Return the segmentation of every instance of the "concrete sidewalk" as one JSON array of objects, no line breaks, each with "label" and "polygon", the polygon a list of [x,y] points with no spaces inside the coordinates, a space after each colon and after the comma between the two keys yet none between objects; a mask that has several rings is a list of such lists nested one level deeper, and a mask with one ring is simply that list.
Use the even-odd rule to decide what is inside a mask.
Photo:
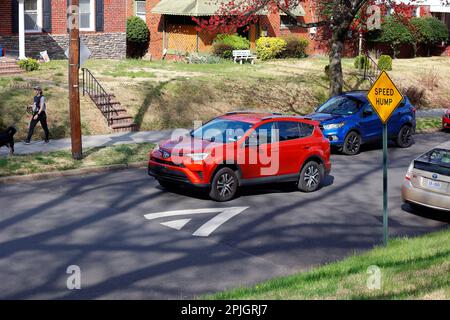
[{"label": "concrete sidewalk", "polygon": [[[163,130],[161,131],[148,131],[130,132],[91,136],[83,136],[82,140],[83,148],[96,147],[102,147],[114,145],[140,143],[146,143],[144,142],[156,143],[161,140],[169,138],[173,130]],[[50,140],[50,143],[46,144],[42,141],[32,141],[30,145],[26,145],[22,142],[16,142],[15,147],[15,154],[31,154],[41,152],[48,152],[62,150],[66,150],[71,148],[71,142],[69,137],[64,139]],[[1,147],[0,150],[0,156],[4,156],[7,155],[9,150],[5,147]]]},{"label": "concrete sidewalk", "polygon": [[443,116],[441,115],[444,115],[447,109],[440,109],[436,108],[438,109],[433,109],[417,110],[416,115],[417,117],[422,118],[439,118]]}]

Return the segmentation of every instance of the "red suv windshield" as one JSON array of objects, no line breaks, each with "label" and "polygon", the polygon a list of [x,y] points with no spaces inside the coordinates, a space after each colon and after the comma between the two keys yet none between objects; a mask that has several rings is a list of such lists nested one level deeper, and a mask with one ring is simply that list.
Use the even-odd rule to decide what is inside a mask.
[{"label": "red suv windshield", "polygon": [[242,138],[247,131],[252,127],[251,123],[226,119],[218,118],[207,123],[203,126],[195,130],[191,134],[191,136],[197,139],[207,140],[212,142],[225,143],[235,142]]}]

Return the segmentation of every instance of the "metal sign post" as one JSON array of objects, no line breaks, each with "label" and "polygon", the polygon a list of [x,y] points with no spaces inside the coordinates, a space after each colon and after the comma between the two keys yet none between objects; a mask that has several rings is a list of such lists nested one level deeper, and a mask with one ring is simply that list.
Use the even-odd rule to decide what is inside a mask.
[{"label": "metal sign post", "polygon": [[386,246],[388,242],[388,130],[387,123],[384,123],[383,126],[383,244]]},{"label": "metal sign post", "polygon": [[391,116],[403,99],[402,95],[385,71],[383,71],[373,85],[369,91],[367,97],[372,106],[378,115],[383,124],[383,244],[386,246],[388,242],[388,121]]}]

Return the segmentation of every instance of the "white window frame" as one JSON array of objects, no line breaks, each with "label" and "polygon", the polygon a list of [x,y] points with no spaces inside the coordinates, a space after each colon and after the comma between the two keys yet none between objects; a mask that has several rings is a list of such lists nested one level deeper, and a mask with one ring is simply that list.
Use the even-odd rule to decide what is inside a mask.
[{"label": "white window frame", "polygon": [[146,0],[134,0],[135,6],[135,16],[139,17],[145,21],[146,21],[146,17],[147,15],[146,8],[143,14],[143,18],[142,15],[142,11],[141,14],[139,14],[137,9],[138,7],[138,2],[142,2],[146,3]]},{"label": "white window frame", "polygon": [[[36,0],[37,4],[37,29],[25,29],[25,33],[40,33],[42,32],[43,20],[43,7],[42,0]],[[24,15],[28,14],[27,13],[26,9],[24,12]]]},{"label": "white window frame", "polygon": [[80,31],[95,31],[95,13],[96,15],[95,8],[95,0],[89,0],[90,2],[90,27],[88,28],[82,28],[81,25],[81,20],[80,23]]}]

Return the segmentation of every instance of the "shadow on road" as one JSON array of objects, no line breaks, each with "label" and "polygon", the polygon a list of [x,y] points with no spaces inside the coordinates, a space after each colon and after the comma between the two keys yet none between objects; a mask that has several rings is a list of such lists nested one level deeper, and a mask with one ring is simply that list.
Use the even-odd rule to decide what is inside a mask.
[{"label": "shadow on road", "polygon": [[[240,187],[236,195],[235,200],[241,197],[267,194],[288,193],[300,192],[295,182],[287,183],[272,183],[250,186]],[[159,185],[156,188],[162,191],[169,192],[184,196],[196,198],[200,200],[205,200],[209,201],[211,200],[208,195],[208,188],[197,188],[186,185],[187,186],[182,185],[176,186],[169,189],[166,189]],[[321,189],[326,188],[334,184],[334,176],[328,175],[325,179],[322,184]]]},{"label": "shadow on road", "polygon": [[[23,282],[21,287],[15,283],[13,289],[0,293],[2,299],[20,299],[44,296],[66,299],[94,299],[132,291],[138,297],[155,298],[174,297],[180,295],[191,297],[205,293],[205,288],[210,291],[226,289],[214,271],[225,272],[252,283],[259,277],[273,275],[276,266],[278,275],[290,273],[337,260],[356,252],[369,249],[381,242],[381,208],[378,201],[380,188],[372,186],[373,179],[380,172],[378,151],[363,157],[335,157],[340,164],[319,192],[303,194],[296,190],[295,185],[272,185],[243,188],[240,199],[233,200],[229,205],[245,205],[250,207],[237,224],[227,225],[210,239],[193,239],[192,233],[180,231],[169,233],[164,229],[146,227],[142,214],[150,212],[209,207],[217,207],[205,194],[189,194],[193,189],[181,189],[174,191],[187,198],[176,197],[173,193],[163,192],[154,180],[149,180],[145,170],[111,173],[34,183],[30,186],[10,187],[8,197],[22,200],[38,193],[41,197],[32,205],[16,206],[12,213],[3,211],[0,217],[0,262],[2,266],[0,280]],[[418,235],[449,227],[402,215],[408,208],[403,207],[390,217],[391,236]],[[80,291],[66,291],[65,286],[65,268],[70,264],[89,263],[91,268],[106,273]],[[389,153],[394,161],[391,167],[405,170],[414,153],[423,150],[419,148],[413,152],[400,151]],[[257,271],[246,264],[255,256],[258,261],[273,269]],[[426,212],[418,217],[434,217]],[[191,195],[202,202],[190,201]],[[41,223],[40,228],[34,229],[35,223]]]},{"label": "shadow on road", "polygon": [[417,208],[413,207],[409,204],[403,204],[401,208],[407,213],[424,218],[446,223],[450,223],[450,216],[449,212],[442,211],[429,208],[421,206],[417,206]]}]

